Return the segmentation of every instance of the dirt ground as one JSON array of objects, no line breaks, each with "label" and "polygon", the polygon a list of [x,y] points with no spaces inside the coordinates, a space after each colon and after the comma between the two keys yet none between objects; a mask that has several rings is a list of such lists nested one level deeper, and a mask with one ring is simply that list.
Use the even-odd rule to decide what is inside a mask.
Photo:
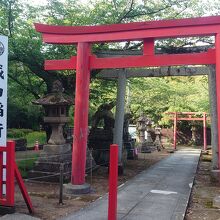
[{"label": "dirt ground", "polygon": [[[63,216],[65,216],[76,211],[105,194],[108,190],[108,169],[104,167],[100,167],[99,169],[87,175],[86,182],[91,184],[93,192],[87,195],[70,197],[64,196],[63,200],[64,204],[60,205],[58,204],[59,198],[59,185],[57,184],[42,183],[36,182],[25,182],[35,210],[34,216],[47,220],[58,219]],[[220,220],[220,209],[214,208],[212,202],[215,195],[220,195],[220,184],[211,181],[210,171],[211,169],[211,154],[207,155],[202,155],[200,161],[190,201],[185,220]],[[163,150],[160,152],[154,152],[150,154],[140,154],[138,160],[128,160],[125,167],[124,174],[125,175],[119,176],[118,186],[120,185],[160,160],[168,156],[167,150]],[[29,213],[17,186],[16,187],[16,211],[22,213]]]},{"label": "dirt ground", "polygon": [[[29,193],[35,210],[34,216],[44,219],[50,220],[54,219],[58,219],[63,216],[67,215],[74,212],[87,205],[91,202],[95,200],[103,195],[108,192],[108,168],[104,167],[100,167],[100,168],[92,173],[88,174],[86,178],[86,182],[91,184],[92,189],[92,193],[88,194],[88,195],[68,197],[65,195],[63,200],[64,204],[60,205],[58,204],[59,200],[59,184],[54,184],[34,182],[25,182]],[[121,176],[119,176],[118,185],[120,185],[128,180],[157,162],[162,159],[169,155],[165,149],[159,152],[155,151],[150,154],[140,154],[138,160],[128,160],[125,165],[124,174]],[[16,211],[20,213],[29,213],[17,186],[16,187]]]},{"label": "dirt ground", "polygon": [[187,214],[185,218],[185,220],[220,220],[220,209],[213,207],[213,198],[218,195],[220,195],[220,183],[214,182],[213,181],[210,174],[211,168],[211,154],[210,150],[208,155],[204,154],[202,154],[198,168],[197,173],[194,184],[188,209],[187,210]]}]

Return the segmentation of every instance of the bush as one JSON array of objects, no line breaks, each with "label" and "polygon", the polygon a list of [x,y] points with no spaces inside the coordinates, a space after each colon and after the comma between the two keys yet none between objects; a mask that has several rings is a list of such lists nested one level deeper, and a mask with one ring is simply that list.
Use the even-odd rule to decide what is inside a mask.
[{"label": "bush", "polygon": [[43,132],[33,131],[35,132],[28,133],[25,137],[27,140],[27,145],[28,147],[32,147],[34,146],[36,141],[38,141],[39,144],[45,144],[46,142],[46,134],[47,133]]},{"label": "bush", "polygon": [[8,129],[7,132],[7,137],[11,139],[16,139],[23,138],[27,140],[27,145],[28,147],[32,147],[34,146],[36,141],[38,141],[40,145],[41,144],[45,144],[46,142],[46,133],[44,131],[38,132],[40,131],[34,131],[30,129]]},{"label": "bush", "polygon": [[33,169],[35,161],[37,161],[38,157],[38,155],[33,155],[32,158],[28,159],[20,160],[22,161],[17,162],[19,170],[23,178],[27,178],[28,176],[28,172]]},{"label": "bush", "polygon": [[14,129],[8,129],[7,132],[7,137],[10,138],[16,139],[17,138],[23,138],[29,133],[33,131],[30,129],[18,129],[12,128]]}]

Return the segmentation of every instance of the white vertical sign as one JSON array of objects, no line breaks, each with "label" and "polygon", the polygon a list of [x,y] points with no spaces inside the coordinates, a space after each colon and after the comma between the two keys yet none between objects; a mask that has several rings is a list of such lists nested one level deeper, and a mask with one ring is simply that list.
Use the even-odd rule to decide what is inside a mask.
[{"label": "white vertical sign", "polygon": [[[0,35],[0,146],[5,147],[6,147],[7,137],[6,138],[7,132],[7,81],[8,61],[8,37]],[[3,172],[3,176],[1,177],[5,182],[6,178],[6,171],[4,167]],[[7,162],[6,159],[6,153],[4,153],[3,156],[3,163],[5,166]],[[3,194],[7,193],[6,192],[6,186],[7,185],[3,184]]]},{"label": "white vertical sign", "polygon": [[6,146],[6,142],[7,124],[7,80],[8,60],[8,37],[0,35],[0,146]]}]

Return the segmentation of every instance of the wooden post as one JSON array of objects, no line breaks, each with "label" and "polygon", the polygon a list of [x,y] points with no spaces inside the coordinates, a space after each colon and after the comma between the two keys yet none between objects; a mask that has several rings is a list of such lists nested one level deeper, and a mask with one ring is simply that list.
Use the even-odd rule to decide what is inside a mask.
[{"label": "wooden post", "polygon": [[7,201],[9,205],[10,206],[14,206],[14,178],[15,160],[15,142],[13,141],[7,141],[7,148],[8,148],[6,152],[6,195]]},{"label": "wooden post", "polygon": [[207,148],[207,136],[206,121],[206,114],[204,111],[203,116],[203,132],[204,146],[204,150],[208,149]]},{"label": "wooden post", "polygon": [[177,112],[175,112],[174,115],[174,134],[173,138],[174,144],[174,150],[176,150],[176,146],[177,136]]},{"label": "wooden post", "polygon": [[216,56],[216,89],[217,105],[217,112],[218,128],[218,170],[220,167],[220,33],[217,33],[215,39]]},{"label": "wooden post", "polygon": [[144,38],[143,45],[143,55],[154,55],[154,38],[146,38],[145,40]]},{"label": "wooden post", "polygon": [[118,145],[116,144],[112,144],[110,147],[110,154],[109,173],[109,194],[108,213],[108,220],[116,220],[117,218],[117,190],[118,172]]},{"label": "wooden post", "polygon": [[89,59],[90,51],[90,47],[89,43],[78,43],[77,50],[76,78],[75,104],[74,125],[74,137],[73,141],[72,160],[72,177],[71,182],[75,185],[83,185],[85,182],[85,177],[86,155],[87,142],[88,128],[88,118],[89,96],[90,72]]}]

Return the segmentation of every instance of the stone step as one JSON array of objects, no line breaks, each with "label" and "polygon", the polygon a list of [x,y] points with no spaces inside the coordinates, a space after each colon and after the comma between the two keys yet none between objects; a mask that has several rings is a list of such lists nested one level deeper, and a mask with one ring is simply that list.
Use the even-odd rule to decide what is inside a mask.
[{"label": "stone step", "polygon": [[[50,172],[59,172],[60,170],[60,164],[62,163],[52,162],[46,162],[36,161],[34,166],[33,170],[37,171]],[[71,170],[71,161],[69,162],[65,162],[64,165],[64,172],[72,171]]]}]

